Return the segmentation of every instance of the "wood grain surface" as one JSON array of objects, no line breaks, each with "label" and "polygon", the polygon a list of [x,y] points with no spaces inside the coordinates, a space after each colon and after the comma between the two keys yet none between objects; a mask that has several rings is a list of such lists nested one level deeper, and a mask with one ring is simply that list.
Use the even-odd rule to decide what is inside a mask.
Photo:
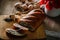
[{"label": "wood grain surface", "polygon": [[[4,20],[6,17],[8,17],[9,15],[0,15],[0,38],[5,39],[5,40],[10,40],[7,36],[5,31],[6,28],[11,28],[14,22],[6,22]],[[19,39],[19,40],[40,39],[40,38],[45,38],[46,36],[45,36],[44,28],[42,24],[35,32],[30,32],[30,31],[25,32],[28,34],[24,39]],[[15,38],[11,40],[15,40]],[[24,15],[21,15],[24,16]],[[18,40],[18,39],[17,40]]]}]

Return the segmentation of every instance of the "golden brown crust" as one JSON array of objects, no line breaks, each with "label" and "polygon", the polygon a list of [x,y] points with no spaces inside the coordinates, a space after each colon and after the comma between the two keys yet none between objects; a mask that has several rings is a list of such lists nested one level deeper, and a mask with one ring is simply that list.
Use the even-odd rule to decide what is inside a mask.
[{"label": "golden brown crust", "polygon": [[42,12],[44,11],[38,10],[34,10],[34,11],[29,13],[19,21],[25,22],[30,25],[27,26],[31,25],[32,28],[35,29],[40,26],[40,25],[43,21],[45,17],[44,13]]}]

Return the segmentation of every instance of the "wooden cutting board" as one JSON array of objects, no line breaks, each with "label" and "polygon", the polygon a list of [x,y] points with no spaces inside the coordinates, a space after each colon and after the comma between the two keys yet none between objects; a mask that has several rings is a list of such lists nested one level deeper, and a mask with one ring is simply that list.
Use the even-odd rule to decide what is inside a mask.
[{"label": "wooden cutting board", "polygon": [[[14,22],[5,22],[4,19],[10,15],[0,15],[0,38],[4,39],[5,40],[10,40],[7,36],[5,30],[7,28],[11,28]],[[28,35],[23,39],[24,38],[20,39],[16,39],[19,40],[23,40],[36,39],[45,38],[46,37],[45,34],[43,24],[34,32],[27,31],[27,33]],[[26,15],[24,13],[21,17],[22,19],[22,16]],[[12,40],[14,40],[13,38]]]}]

